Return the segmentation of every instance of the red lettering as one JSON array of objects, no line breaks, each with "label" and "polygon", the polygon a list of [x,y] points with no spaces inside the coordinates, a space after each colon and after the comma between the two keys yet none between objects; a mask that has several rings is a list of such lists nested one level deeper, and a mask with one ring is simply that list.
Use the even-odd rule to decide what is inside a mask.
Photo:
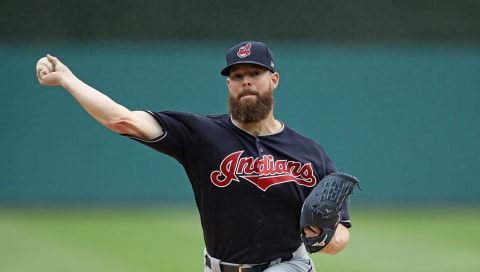
[{"label": "red lettering", "polygon": [[212,172],[210,176],[211,180],[216,186],[223,187],[227,186],[233,181],[239,181],[238,176],[239,176],[254,184],[261,189],[265,191],[271,186],[287,182],[295,182],[300,185],[311,187],[315,185],[317,181],[311,163],[303,164],[299,162],[282,160],[275,161],[273,155],[265,155],[260,158],[255,158],[251,157],[239,158],[244,151],[238,151],[227,156],[220,164],[220,170]]},{"label": "red lettering", "polygon": [[237,173],[250,175],[251,174],[255,173],[255,169],[254,165],[255,165],[253,157],[249,157],[245,158],[241,158],[239,164],[237,171]]},{"label": "red lettering", "polygon": [[313,169],[312,168],[311,163],[306,163],[308,164],[303,165],[299,171],[299,175],[301,178],[302,179],[297,179],[297,182],[302,185],[309,186],[314,186],[316,183],[316,178],[313,173]]},{"label": "red lettering", "polygon": [[237,166],[238,160],[243,151],[240,151],[233,153],[226,157],[222,162],[220,166],[220,171],[213,171],[211,174],[211,181],[216,185],[220,187],[224,187],[229,185],[233,180],[238,181],[238,179],[235,173]]}]

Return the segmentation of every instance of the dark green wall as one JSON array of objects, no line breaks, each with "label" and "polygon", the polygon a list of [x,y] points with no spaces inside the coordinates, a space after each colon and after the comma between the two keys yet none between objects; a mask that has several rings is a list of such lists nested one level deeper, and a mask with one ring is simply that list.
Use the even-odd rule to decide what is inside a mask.
[{"label": "dark green wall", "polygon": [[325,41],[442,41],[446,40],[463,41],[480,41],[480,2],[476,0],[341,0],[260,0],[180,0],[172,1],[150,0],[45,0],[41,1],[27,0],[4,0],[0,5],[0,39],[29,39],[34,38],[38,40],[93,39],[109,40],[142,39],[154,40],[179,39],[201,39],[207,41],[214,39],[256,39],[267,40],[280,39],[287,40],[291,39]]},{"label": "dark green wall", "polygon": [[[478,203],[480,188],[476,172],[479,161],[480,115],[480,47],[449,44],[378,44],[290,43],[282,41],[269,43],[276,57],[278,70],[281,76],[280,85],[276,92],[276,117],[295,129],[321,143],[341,170],[358,176],[364,189],[355,196],[356,202],[406,203],[410,201],[440,202],[449,201]],[[35,61],[48,52],[57,55],[81,78],[131,109],[180,110],[209,114],[226,112],[227,88],[219,72],[224,64],[224,53],[231,43],[221,42],[207,44],[202,42],[178,43],[39,43],[0,43],[0,117],[1,125],[0,204],[66,202],[166,201],[179,200],[192,201],[191,189],[179,164],[175,161],[101,127],[61,88],[39,86],[35,76]]]}]

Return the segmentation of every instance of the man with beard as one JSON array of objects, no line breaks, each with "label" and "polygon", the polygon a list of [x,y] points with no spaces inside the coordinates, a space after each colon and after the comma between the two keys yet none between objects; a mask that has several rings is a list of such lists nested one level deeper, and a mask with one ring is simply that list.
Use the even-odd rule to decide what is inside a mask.
[{"label": "man with beard", "polygon": [[[250,41],[237,44],[228,50],[226,55],[227,65],[220,73],[225,76],[229,94],[229,114],[213,115],[204,115],[174,111],[131,111],[80,80],[62,63],[55,57],[48,55],[48,60],[54,65],[54,72],[44,68],[37,69],[37,77],[42,85],[61,85],[78,101],[89,114],[106,127],[176,159],[184,167],[192,186],[203,229],[205,245],[204,256],[204,271],[269,271],[316,271],[300,237],[299,217],[303,202],[313,188],[325,175],[338,171],[321,146],[290,128],[275,118],[273,112],[273,92],[278,86],[280,77],[276,70],[272,53],[265,43]],[[350,222],[347,207],[343,204],[343,215],[333,238],[320,252],[335,255],[348,244]],[[322,232],[317,228],[304,228],[306,237],[315,237]]]}]

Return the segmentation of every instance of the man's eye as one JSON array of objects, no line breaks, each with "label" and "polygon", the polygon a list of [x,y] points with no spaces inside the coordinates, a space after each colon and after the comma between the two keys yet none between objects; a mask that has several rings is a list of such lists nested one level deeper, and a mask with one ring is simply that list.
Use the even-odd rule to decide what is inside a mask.
[{"label": "man's eye", "polygon": [[240,74],[234,74],[231,78],[235,80],[239,80],[243,78],[244,77]]},{"label": "man's eye", "polygon": [[261,73],[258,71],[253,71],[249,73],[250,78],[251,77],[255,77],[259,75]]}]

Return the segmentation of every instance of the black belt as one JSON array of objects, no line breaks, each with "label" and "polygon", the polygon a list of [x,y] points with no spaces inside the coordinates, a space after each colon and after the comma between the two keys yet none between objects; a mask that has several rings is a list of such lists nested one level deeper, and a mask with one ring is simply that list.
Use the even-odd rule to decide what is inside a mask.
[{"label": "black belt", "polygon": [[[267,262],[265,263],[253,265],[236,265],[230,264],[220,263],[220,266],[221,272],[261,272],[268,268],[271,262]],[[211,262],[210,258],[207,254],[205,257],[205,262],[207,267],[212,268],[211,266]],[[290,254],[288,257],[282,258],[280,259],[283,261],[289,260],[293,257]]]}]

